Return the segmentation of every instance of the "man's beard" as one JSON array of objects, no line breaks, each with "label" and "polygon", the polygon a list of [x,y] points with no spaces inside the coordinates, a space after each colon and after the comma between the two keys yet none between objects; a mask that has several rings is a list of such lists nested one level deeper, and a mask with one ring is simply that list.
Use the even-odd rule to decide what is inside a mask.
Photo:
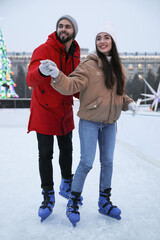
[{"label": "man's beard", "polygon": [[57,37],[59,41],[59,42],[63,44],[69,41],[74,38],[74,33],[71,35],[67,35],[67,37],[63,37],[63,35],[61,38],[61,34],[58,35],[57,33]]}]

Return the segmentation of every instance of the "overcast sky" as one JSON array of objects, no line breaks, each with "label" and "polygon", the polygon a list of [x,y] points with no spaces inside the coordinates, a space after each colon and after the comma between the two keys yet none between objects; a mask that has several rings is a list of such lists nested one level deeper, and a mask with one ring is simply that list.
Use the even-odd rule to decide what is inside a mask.
[{"label": "overcast sky", "polygon": [[56,22],[58,18],[65,14],[68,14],[74,17],[77,21],[79,27],[79,31],[76,38],[81,48],[88,48],[90,52],[94,50],[94,34],[96,27],[108,21],[114,24],[117,37],[117,46],[119,52],[160,52],[160,0],[0,0],[0,17],[2,18],[0,22],[0,27],[2,31],[8,51],[19,51],[31,52],[42,43],[45,42],[49,34],[55,31]]}]

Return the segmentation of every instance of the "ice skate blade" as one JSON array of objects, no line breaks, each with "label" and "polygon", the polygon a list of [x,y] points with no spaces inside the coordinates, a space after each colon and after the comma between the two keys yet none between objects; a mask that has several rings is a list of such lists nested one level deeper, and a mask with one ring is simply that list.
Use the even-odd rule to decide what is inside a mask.
[{"label": "ice skate blade", "polygon": [[41,217],[41,221],[40,219],[41,223],[47,218],[48,218],[49,214],[47,217]]},{"label": "ice skate blade", "polygon": [[74,228],[75,226],[76,228],[76,222],[71,222]]},{"label": "ice skate blade", "polygon": [[40,219],[41,223],[48,217],[44,218],[41,218],[41,221]]},{"label": "ice skate blade", "polygon": [[69,218],[69,220],[74,228],[75,227],[76,227],[77,222],[80,222],[78,221],[71,221]]},{"label": "ice skate blade", "polygon": [[75,219],[71,218],[73,217],[69,215],[71,214],[67,215],[68,218],[71,223],[72,223],[73,227],[76,227],[77,222],[81,221],[80,220],[80,218]]},{"label": "ice skate blade", "polygon": [[50,213],[44,216],[41,216],[39,213],[38,215],[41,219],[41,221],[40,219],[41,223],[45,220],[50,216],[52,212],[50,212]]},{"label": "ice skate blade", "polygon": [[62,192],[59,192],[59,196],[60,195],[65,198],[68,199],[69,199],[69,196],[66,194]]},{"label": "ice skate blade", "polygon": [[99,210],[98,209],[99,213],[107,216],[113,218],[117,220],[121,220],[121,216],[120,215],[115,217],[111,216],[104,211],[100,209]]}]

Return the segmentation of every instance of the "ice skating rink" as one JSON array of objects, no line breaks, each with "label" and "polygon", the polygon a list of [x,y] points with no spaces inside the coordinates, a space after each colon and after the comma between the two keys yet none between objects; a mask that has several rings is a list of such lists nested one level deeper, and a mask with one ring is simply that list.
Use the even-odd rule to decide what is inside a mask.
[{"label": "ice skating rink", "polygon": [[[86,181],[83,193],[84,203],[80,208],[81,220],[74,229],[67,218],[65,212],[67,201],[58,194],[60,181],[60,172],[58,162],[58,150],[56,141],[55,139],[53,166],[54,164],[54,176],[56,200],[55,206],[52,215],[45,221],[41,223],[37,213],[42,200],[39,175],[38,170],[38,157],[36,137],[34,132],[27,134],[27,125],[29,114],[29,109],[0,109],[0,211],[0,239],[5,240],[63,240],[105,240],[103,239],[115,240],[119,239],[126,240],[160,240],[160,230],[160,147],[159,143],[160,129],[160,113],[154,114],[139,113],[133,118],[130,112],[122,114],[117,125],[118,130],[116,147],[114,159],[114,168],[112,184],[112,194],[111,201],[122,210],[122,219],[119,221],[99,214],[97,204],[98,200],[99,172],[99,158],[98,147],[93,169],[89,174]],[[79,154],[78,119],[76,115],[78,107],[76,102],[74,109],[75,115],[75,124],[76,128],[73,135],[73,155],[74,157],[73,170],[73,174],[79,161]]]}]

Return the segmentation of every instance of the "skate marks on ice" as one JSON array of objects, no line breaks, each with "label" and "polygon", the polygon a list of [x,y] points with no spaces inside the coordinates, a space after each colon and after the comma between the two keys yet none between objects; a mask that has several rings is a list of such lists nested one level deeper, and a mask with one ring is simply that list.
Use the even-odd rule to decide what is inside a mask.
[{"label": "skate marks on ice", "polygon": [[[0,173],[0,183],[1,195],[0,199],[1,207],[0,230],[0,239],[7,240],[15,240],[19,239],[24,240],[32,239],[37,240],[80,240],[84,239],[91,240],[102,240],[106,239],[115,240],[119,239],[128,240],[152,240],[159,240],[160,232],[159,224],[160,222],[160,207],[159,209],[160,195],[159,185],[160,179],[160,169],[141,158],[134,153],[117,142],[115,151],[111,201],[120,208],[122,212],[120,221],[101,215],[98,211],[99,163],[99,155],[97,150],[96,157],[92,171],[88,175],[84,189],[83,195],[84,199],[83,204],[79,209],[81,218],[75,229],[71,224],[66,216],[66,210],[67,200],[59,195],[60,174],[58,164],[58,154],[56,146],[54,150],[55,154],[53,162],[54,166],[55,192],[55,206],[51,215],[42,224],[38,216],[38,209],[41,203],[42,198],[39,183],[36,136],[34,133],[26,134],[26,124],[24,121],[19,125],[21,117],[24,113],[24,110],[14,112],[14,119],[18,119],[17,127],[15,122],[13,128],[6,124],[4,129],[0,127],[1,136],[0,141],[1,150]],[[74,138],[74,144],[75,148],[74,155],[74,171],[79,161],[79,137],[75,129]],[[13,119],[9,113],[9,118],[6,110],[3,114],[4,120],[10,118],[11,124]],[[75,118],[76,124],[78,124],[78,118]]]},{"label": "skate marks on ice", "polygon": [[142,152],[137,149],[136,148],[136,147],[130,144],[128,144],[120,140],[117,140],[118,144],[122,146],[127,150],[131,152],[138,157],[148,162],[149,163],[150,163],[159,168],[160,168],[160,160],[159,162],[155,159],[150,156],[149,156],[146,154]]}]

